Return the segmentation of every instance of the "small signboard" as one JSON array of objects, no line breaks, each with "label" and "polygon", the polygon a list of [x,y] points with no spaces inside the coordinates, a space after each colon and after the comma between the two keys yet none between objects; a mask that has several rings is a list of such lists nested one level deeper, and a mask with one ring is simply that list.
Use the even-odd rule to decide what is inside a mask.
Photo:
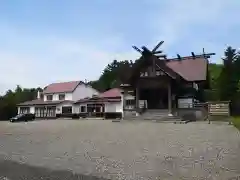
[{"label": "small signboard", "polygon": [[179,98],[178,101],[178,108],[193,108],[193,98]]},{"label": "small signboard", "polygon": [[208,115],[209,122],[210,124],[211,119],[213,116],[218,117],[223,117],[228,119],[229,120],[229,124],[231,124],[230,117],[230,102],[228,101],[222,101],[218,102],[208,102]]}]

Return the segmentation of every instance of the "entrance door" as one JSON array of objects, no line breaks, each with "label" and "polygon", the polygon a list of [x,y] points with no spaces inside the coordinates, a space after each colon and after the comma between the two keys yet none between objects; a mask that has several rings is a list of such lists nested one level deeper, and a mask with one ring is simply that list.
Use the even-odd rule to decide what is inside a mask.
[{"label": "entrance door", "polygon": [[140,90],[140,99],[143,100],[147,100],[148,108],[149,109],[167,109],[168,107],[168,99],[167,89],[162,88],[158,88],[156,89],[144,89]]}]

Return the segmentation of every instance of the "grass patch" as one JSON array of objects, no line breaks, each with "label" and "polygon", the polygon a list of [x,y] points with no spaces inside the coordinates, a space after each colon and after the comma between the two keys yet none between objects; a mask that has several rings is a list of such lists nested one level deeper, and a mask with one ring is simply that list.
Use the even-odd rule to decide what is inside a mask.
[{"label": "grass patch", "polygon": [[232,121],[234,126],[239,130],[240,130],[240,117],[233,117],[233,120]]}]

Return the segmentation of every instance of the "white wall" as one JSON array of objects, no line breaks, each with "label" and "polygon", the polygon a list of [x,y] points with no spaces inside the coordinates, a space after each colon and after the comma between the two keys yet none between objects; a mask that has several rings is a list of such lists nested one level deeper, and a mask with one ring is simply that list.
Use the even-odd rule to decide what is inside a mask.
[{"label": "white wall", "polygon": [[58,93],[54,94],[44,94],[44,101],[47,101],[47,95],[53,95],[53,99],[51,100],[55,101],[58,101],[59,99],[59,94],[65,94],[65,100],[72,100],[72,93]]},{"label": "white wall", "polygon": [[65,94],[65,100],[69,100],[76,101],[80,99],[82,99],[86,97],[92,97],[94,95],[98,95],[99,93],[99,92],[90,86],[88,85],[83,84],[79,84],[76,89],[75,89],[73,93],[64,93],[48,94],[44,94],[44,101],[47,101],[47,95],[53,95],[53,99],[51,100],[56,101],[60,100],[59,99],[59,94]]},{"label": "white wall", "polygon": [[[72,100],[73,99],[73,94],[72,93],[65,93],[65,100]],[[58,97],[57,97],[58,98]],[[59,100],[59,99],[58,99]]]},{"label": "white wall", "polygon": [[56,108],[56,114],[61,114],[62,112],[62,107],[61,109],[62,106],[61,105],[57,105]]},{"label": "white wall", "polygon": [[105,112],[123,112],[122,102],[110,102],[112,103],[108,102],[110,103],[105,103]]},{"label": "white wall", "polygon": [[34,114],[35,112],[35,107],[34,106],[30,106],[30,113]]},{"label": "white wall", "polygon": [[68,106],[73,106],[73,104],[69,102],[65,102],[60,104],[61,107]]},{"label": "white wall", "polygon": [[52,94],[44,94],[43,99],[45,101],[47,101],[47,95],[54,95]]},{"label": "white wall", "polygon": [[99,93],[99,92],[90,86],[88,85],[83,84],[79,84],[77,88],[75,90],[72,95],[72,100],[74,101],[78,101],[76,100],[82,99],[88,97],[92,97],[94,95],[98,95]]}]

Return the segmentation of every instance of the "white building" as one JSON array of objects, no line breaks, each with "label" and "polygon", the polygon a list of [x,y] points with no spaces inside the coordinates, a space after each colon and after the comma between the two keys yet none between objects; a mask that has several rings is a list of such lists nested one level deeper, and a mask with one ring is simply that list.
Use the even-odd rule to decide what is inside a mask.
[{"label": "white building", "polygon": [[114,88],[98,95],[90,98],[86,98],[82,99],[79,100],[74,103],[75,113],[80,114],[85,114],[87,113],[88,115],[92,113],[92,116],[96,116],[108,118],[106,117],[110,116],[114,118],[119,117],[119,118],[123,116],[124,112],[124,108],[130,109],[134,109],[135,107],[135,97],[129,94],[123,96],[123,90],[118,88]]},{"label": "white building", "polygon": [[65,115],[70,115],[75,112],[74,111],[73,103],[78,100],[84,98],[88,97],[92,97],[94,95],[98,95],[99,93],[98,91],[94,89],[89,85],[88,85],[81,81],[70,81],[72,82],[54,83],[49,85],[45,87],[41,96],[39,92],[38,95],[37,99],[30,101],[25,102],[18,104],[18,114],[23,113],[31,113],[35,114],[36,117],[55,117]]},{"label": "white building", "polygon": [[111,89],[103,93],[100,93],[89,85],[86,84],[81,81],[70,81],[72,82],[54,83],[49,85],[44,88],[43,92],[39,93],[37,99],[30,101],[25,102],[18,104],[18,114],[26,113],[30,113],[35,114],[36,118],[45,118],[68,117],[72,117],[73,114],[79,116],[83,115],[92,116],[97,116],[104,117],[109,116],[118,117],[122,117],[124,113],[124,108],[130,109],[135,107],[135,97],[129,94],[123,96],[123,90],[117,88]]}]

